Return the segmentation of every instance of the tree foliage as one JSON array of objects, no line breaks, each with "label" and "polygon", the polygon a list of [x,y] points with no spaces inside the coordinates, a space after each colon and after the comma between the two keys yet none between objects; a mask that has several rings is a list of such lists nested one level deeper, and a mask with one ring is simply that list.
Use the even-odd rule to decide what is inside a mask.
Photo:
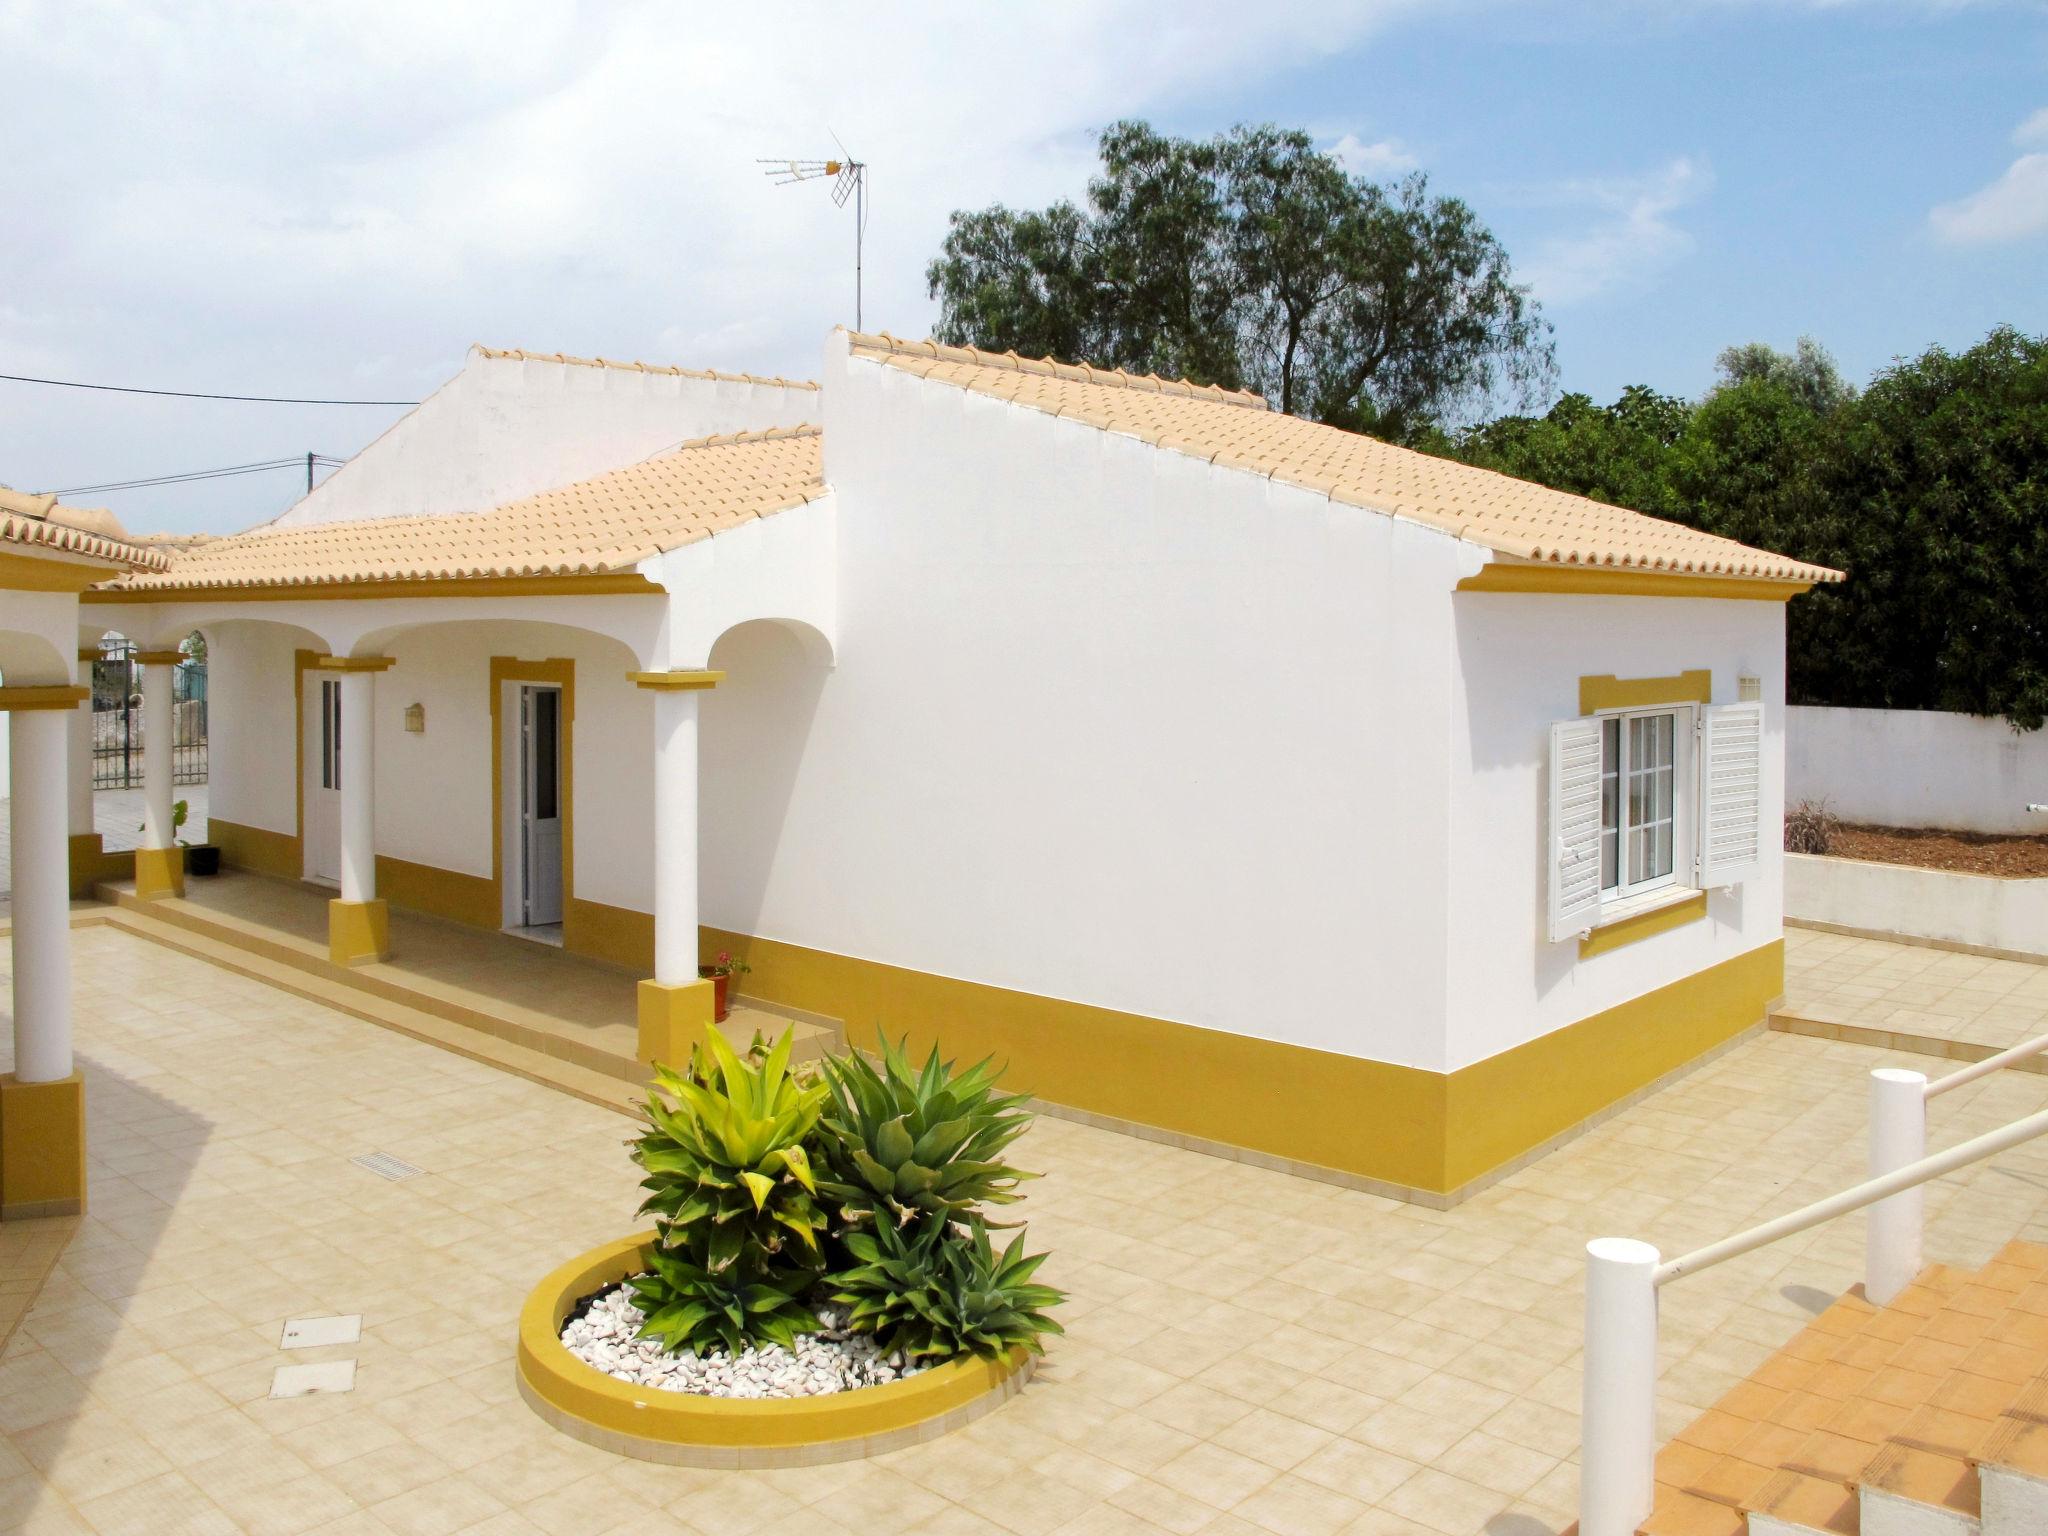
[{"label": "tree foliage", "polygon": [[1257,390],[1283,411],[1387,437],[1408,438],[1504,396],[1525,406],[1546,394],[1555,375],[1550,326],[1513,274],[1506,250],[1463,201],[1433,196],[1419,174],[1387,187],[1350,175],[1303,132],[1245,126],[1204,141],[1168,137],[1139,122],[1121,122],[1100,138],[1101,172],[1090,184],[1085,209],[1064,200],[1037,212],[991,208],[956,212],[926,279],[942,310],[936,333],[944,341]]},{"label": "tree foliage", "polygon": [[1960,355],[1937,347],[1882,371],[1860,395],[1843,382],[1823,350],[1805,341],[1791,358],[1756,345],[1722,353],[1720,383],[1696,404],[1631,387],[1610,407],[1568,394],[1542,417],[1506,417],[1431,444],[1435,451],[1847,571],[1849,581],[1796,598],[1788,616],[1789,692],[1794,703],[1944,710],[2006,717],[2019,729],[2038,729],[2048,717],[2048,341],[2003,326]]}]

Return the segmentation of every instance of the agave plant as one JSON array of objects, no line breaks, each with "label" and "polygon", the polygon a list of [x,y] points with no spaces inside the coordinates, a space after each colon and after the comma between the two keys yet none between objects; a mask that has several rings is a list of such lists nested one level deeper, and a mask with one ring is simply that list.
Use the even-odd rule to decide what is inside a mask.
[{"label": "agave plant", "polygon": [[900,1350],[912,1360],[972,1353],[990,1359],[1018,1347],[1042,1354],[1041,1334],[1064,1331],[1044,1310],[1065,1300],[1063,1293],[1030,1280],[1047,1255],[1024,1256],[1022,1233],[999,1256],[993,1251],[985,1222],[971,1216],[965,1235],[946,1216],[928,1216],[906,1227],[880,1223],[871,1231],[850,1235],[844,1243],[855,1264],[828,1277],[832,1300],[850,1308],[852,1328],[874,1334],[883,1350]]},{"label": "agave plant", "polygon": [[645,1314],[639,1336],[656,1340],[670,1352],[686,1348],[702,1356],[720,1347],[733,1356],[750,1346],[772,1342],[792,1350],[798,1334],[816,1330],[816,1314],[799,1298],[816,1280],[812,1271],[786,1270],[750,1276],[739,1267],[716,1273],[674,1252],[658,1248],[650,1254],[650,1272],[627,1282],[635,1303]]},{"label": "agave plant", "polygon": [[790,1031],[758,1062],[742,1061],[715,1028],[702,1054],[694,1049],[687,1074],[656,1065],[655,1088],[644,1107],[650,1126],[633,1144],[633,1157],[646,1173],[641,1186],[650,1192],[639,1211],[654,1214],[660,1248],[685,1253],[715,1279],[737,1268],[751,1282],[781,1262],[816,1268],[825,1263],[817,1239],[828,1223],[816,1204],[817,1186],[805,1143],[815,1132],[827,1093],[824,1083],[802,1084],[789,1075]]},{"label": "agave plant", "polygon": [[1018,1108],[1029,1096],[995,1092],[996,1073],[986,1061],[959,1073],[933,1049],[921,1071],[912,1070],[904,1046],[882,1038],[880,1070],[857,1051],[829,1058],[822,1064],[832,1095],[825,1119],[823,1193],[838,1205],[840,1220],[857,1229],[874,1223],[881,1212],[899,1226],[927,1215],[959,1220],[980,1205],[1012,1203],[1021,1180],[1036,1177],[999,1161],[999,1154],[1027,1128],[1032,1117]]}]

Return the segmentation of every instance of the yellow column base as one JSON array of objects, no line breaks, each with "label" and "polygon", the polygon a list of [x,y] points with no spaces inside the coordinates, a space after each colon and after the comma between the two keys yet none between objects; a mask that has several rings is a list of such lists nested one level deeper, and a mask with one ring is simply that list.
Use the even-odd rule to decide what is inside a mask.
[{"label": "yellow column base", "polygon": [[337,965],[350,966],[384,961],[390,957],[388,908],[383,898],[357,902],[334,899],[329,902],[330,960]]},{"label": "yellow column base", "polygon": [[32,1084],[19,1082],[12,1073],[0,1074],[0,1220],[80,1214],[86,1207],[86,1139],[82,1077],[75,1072],[63,1080]]},{"label": "yellow column base", "polygon": [[715,1019],[715,992],[712,980],[700,979],[672,985],[645,978],[638,984],[638,1059],[644,1063],[660,1063],[680,1070],[687,1064],[692,1048],[706,1039]]},{"label": "yellow column base", "polygon": [[183,896],[185,889],[184,848],[175,846],[163,849],[138,848],[135,855],[135,891],[138,898],[147,900]]}]

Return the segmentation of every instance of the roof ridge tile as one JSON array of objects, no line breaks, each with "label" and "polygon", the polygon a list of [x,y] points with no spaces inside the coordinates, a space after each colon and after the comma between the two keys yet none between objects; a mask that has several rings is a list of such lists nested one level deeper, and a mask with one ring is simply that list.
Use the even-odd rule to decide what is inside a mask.
[{"label": "roof ridge tile", "polygon": [[820,387],[817,381],[712,369],[698,369],[675,365],[653,364],[637,360],[625,361],[602,358],[584,358],[559,352],[547,353],[518,348],[495,348],[476,342],[472,350],[487,358],[520,361],[552,362],[560,365],[595,368],[707,380],[816,391]]}]

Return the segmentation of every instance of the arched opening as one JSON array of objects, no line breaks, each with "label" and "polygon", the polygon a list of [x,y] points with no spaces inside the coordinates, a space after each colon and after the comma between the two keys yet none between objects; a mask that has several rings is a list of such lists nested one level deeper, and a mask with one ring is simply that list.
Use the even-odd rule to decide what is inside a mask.
[{"label": "arched opening", "polygon": [[742,934],[758,933],[790,807],[804,763],[806,746],[832,664],[831,642],[813,626],[795,620],[765,619],[737,624],[721,634],[711,649],[709,665],[727,676],[704,700],[700,763],[700,878],[703,918],[708,926]]}]

